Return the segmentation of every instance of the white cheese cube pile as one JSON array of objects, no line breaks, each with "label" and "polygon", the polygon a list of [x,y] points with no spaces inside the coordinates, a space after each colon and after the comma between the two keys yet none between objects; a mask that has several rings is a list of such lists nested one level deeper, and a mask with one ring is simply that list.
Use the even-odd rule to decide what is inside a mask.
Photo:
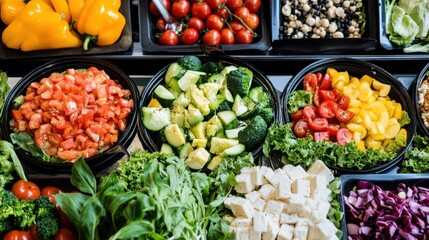
[{"label": "white cheese cube pile", "polygon": [[228,196],[223,204],[231,210],[234,216],[229,219],[231,223],[231,228],[235,233],[236,239],[243,240],[257,239],[270,240],[333,240],[338,239],[335,234],[338,230],[335,226],[327,217],[330,207],[328,200],[330,190],[326,187],[334,178],[332,173],[323,162],[318,160],[313,163],[306,172],[301,166],[288,165],[274,171],[270,168],[263,166],[242,169],[241,173],[235,177],[238,183],[235,189],[237,193],[242,193],[246,197]]}]

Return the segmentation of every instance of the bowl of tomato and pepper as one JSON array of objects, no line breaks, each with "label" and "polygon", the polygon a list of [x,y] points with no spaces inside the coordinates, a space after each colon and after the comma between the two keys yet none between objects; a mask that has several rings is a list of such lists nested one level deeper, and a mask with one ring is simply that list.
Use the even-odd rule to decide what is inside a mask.
[{"label": "bowl of tomato and pepper", "polygon": [[136,123],[137,109],[135,105],[138,101],[138,89],[132,80],[120,69],[108,61],[87,57],[71,57],[52,61],[40,66],[26,75],[15,85],[6,99],[2,116],[2,138],[11,142],[17,147],[17,153],[21,160],[32,168],[54,172],[70,172],[72,164],[80,157],[85,158],[88,165],[95,171],[103,169],[114,163],[127,153],[126,149],[132,142],[136,133]]},{"label": "bowl of tomato and pepper", "polygon": [[393,76],[378,66],[364,61],[346,58],[333,58],[318,61],[306,67],[291,79],[286,86],[282,99],[284,109],[283,114],[285,122],[292,123],[292,131],[295,137],[306,139],[312,143],[308,144],[312,149],[313,155],[304,157],[320,159],[339,173],[358,173],[383,172],[392,169],[401,159],[406,150],[411,144],[416,128],[415,111],[405,87]]}]

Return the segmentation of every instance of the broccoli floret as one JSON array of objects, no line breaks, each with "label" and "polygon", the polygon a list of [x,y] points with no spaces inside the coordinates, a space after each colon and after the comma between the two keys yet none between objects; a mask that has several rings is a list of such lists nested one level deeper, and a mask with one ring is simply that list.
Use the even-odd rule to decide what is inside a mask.
[{"label": "broccoli floret", "polygon": [[263,107],[268,106],[271,104],[271,99],[270,94],[266,91],[264,90],[262,86],[258,86],[253,88],[249,91],[249,97],[254,101],[260,103]]},{"label": "broccoli floret", "polygon": [[201,70],[202,66],[201,60],[197,57],[193,55],[186,55],[178,59],[178,61],[179,65],[188,70],[199,71]]},{"label": "broccoli floret", "polygon": [[21,200],[14,208],[14,224],[19,227],[23,229],[27,228],[35,224],[35,221],[36,217],[34,213],[35,208],[35,204],[31,201],[27,200]]},{"label": "broccoli floret", "polygon": [[58,216],[58,213],[55,204],[50,201],[48,197],[44,196],[40,196],[40,197],[35,200],[34,199],[35,209],[35,214],[37,218],[41,217],[46,216],[54,218]]},{"label": "broccoli floret", "polygon": [[34,200],[35,211],[34,212],[36,226],[36,230],[40,240],[44,240],[53,239],[59,228],[59,215],[57,210],[55,204],[50,201],[48,197],[42,196]]},{"label": "broccoli floret", "polygon": [[204,63],[201,69],[201,71],[205,72],[209,74],[212,74],[220,72],[224,67],[221,62],[217,63],[211,61],[207,61],[209,62]]},{"label": "broccoli floret", "polygon": [[259,114],[264,120],[267,124],[268,126],[271,125],[274,121],[274,112],[272,108],[270,107],[265,107],[267,108],[263,108]]},{"label": "broccoli floret", "polygon": [[12,192],[2,189],[4,190],[0,190],[0,210],[1,208],[0,215],[0,234],[9,230],[13,229],[14,225],[13,219],[14,213],[14,206],[16,206],[17,205],[19,201],[16,196],[12,194]]},{"label": "broccoli floret", "polygon": [[238,69],[230,72],[227,76],[227,86],[229,90],[233,96],[239,95],[242,97],[247,96],[249,92],[251,84],[252,84],[253,74],[248,68],[244,67],[238,67]]},{"label": "broccoli floret", "polygon": [[264,120],[261,116],[257,115],[251,121],[246,128],[245,128],[238,133],[238,139],[241,144],[245,145],[247,151],[249,151],[253,149],[259,145],[265,138],[268,130],[268,126]]}]

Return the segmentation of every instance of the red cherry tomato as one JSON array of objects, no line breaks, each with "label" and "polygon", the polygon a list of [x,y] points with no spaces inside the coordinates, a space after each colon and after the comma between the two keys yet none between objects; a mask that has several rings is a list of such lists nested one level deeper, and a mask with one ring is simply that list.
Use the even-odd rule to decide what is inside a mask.
[{"label": "red cherry tomato", "polygon": [[229,23],[231,30],[235,33],[236,33],[240,30],[245,29],[245,28],[242,24],[235,21],[233,21]]},{"label": "red cherry tomato", "polygon": [[308,119],[309,118],[314,118],[318,117],[318,108],[314,106],[305,106],[303,110],[303,114],[304,118]]},{"label": "red cherry tomato", "polygon": [[77,240],[78,238],[76,234],[76,233],[69,229],[65,228],[60,228],[55,236],[55,240]]},{"label": "red cherry tomato", "polygon": [[260,20],[258,15],[254,13],[250,13],[249,16],[248,16],[244,19],[243,20],[248,27],[252,30],[254,31],[258,28]]},{"label": "red cherry tomato", "polygon": [[336,101],[337,101],[342,97],[342,93],[338,90],[336,89],[332,89],[332,90],[334,93],[336,97]]},{"label": "red cherry tomato", "polygon": [[336,137],[338,143],[342,146],[344,146],[344,145],[352,140],[352,134],[349,130],[345,128],[342,128],[338,130]]},{"label": "red cherry tomato", "polygon": [[303,118],[303,110],[301,109],[291,114],[292,119],[296,121],[297,121]]},{"label": "red cherry tomato", "polygon": [[326,118],[319,117],[312,119],[313,118],[309,118],[308,121],[310,128],[311,129],[315,131],[325,131],[327,126],[328,126],[328,122]]},{"label": "red cherry tomato", "polygon": [[31,236],[30,236],[29,232],[25,231],[15,230],[10,230],[3,238],[3,240],[32,240]]},{"label": "red cherry tomato", "polygon": [[37,233],[36,225],[31,226],[28,230],[29,234],[30,235],[32,240],[38,240],[40,239]]},{"label": "red cherry tomato", "polygon": [[62,191],[62,190],[56,187],[52,186],[47,186],[43,188],[42,188],[41,192],[41,196],[46,196],[50,198],[48,199],[56,205],[55,194],[63,192]]},{"label": "red cherry tomato", "polygon": [[207,4],[209,5],[212,10],[218,10],[221,5],[226,3],[226,0],[206,0]]},{"label": "red cherry tomato", "polygon": [[195,17],[191,17],[188,21],[187,23],[188,27],[188,28],[192,28],[198,31],[199,32],[201,32],[205,27],[205,22],[200,19]]},{"label": "red cherry tomato", "polygon": [[173,46],[178,44],[179,42],[179,38],[175,32],[171,30],[166,30],[161,36],[159,40],[159,44],[162,45]]},{"label": "red cherry tomato", "polygon": [[209,30],[203,37],[202,39],[203,43],[207,44],[211,44],[215,45],[216,44],[220,44],[221,40],[221,36],[219,31],[215,30]]},{"label": "red cherry tomato", "polygon": [[349,121],[354,117],[354,113],[348,110],[343,110],[345,109],[338,108],[336,112],[335,113],[336,117],[339,121],[344,123]]},{"label": "red cherry tomato", "polygon": [[316,74],[312,73],[307,73],[304,77],[304,90],[310,92],[315,92],[318,87],[318,83]]},{"label": "red cherry tomato", "polygon": [[212,29],[219,31],[219,32],[222,31],[223,27],[224,27],[224,23],[221,18],[217,15],[216,14],[212,14],[208,16],[206,20],[206,24],[207,28],[211,30]]},{"label": "red cherry tomato", "polygon": [[329,100],[321,103],[318,108],[318,111],[321,117],[328,118],[333,118],[336,116],[335,113],[336,112],[338,107],[336,103],[333,101]]},{"label": "red cherry tomato", "polygon": [[236,39],[237,43],[244,44],[248,44],[252,43],[253,39],[253,34],[249,31],[246,29],[240,29],[236,34]]},{"label": "red cherry tomato", "polygon": [[162,31],[164,30],[166,25],[166,21],[163,17],[159,17],[156,23],[156,27],[157,29]]},{"label": "red cherry tomato", "polygon": [[332,80],[330,75],[328,74],[330,73],[325,73],[325,74],[322,80],[321,79],[320,89],[325,90],[333,89],[332,88]]},{"label": "red cherry tomato", "polygon": [[327,132],[328,130],[329,136],[336,136],[339,129],[340,129],[340,125],[338,124],[333,123],[329,123],[327,127],[326,128]]},{"label": "red cherry tomato", "polygon": [[60,223],[60,227],[62,228],[66,228],[73,229],[73,226],[68,217],[64,212],[64,211],[61,210],[61,208],[59,208]]},{"label": "red cherry tomato", "polygon": [[349,105],[351,100],[350,99],[350,98],[346,96],[343,96],[339,98],[338,103],[338,107],[345,110],[347,109]]},{"label": "red cherry tomato", "polygon": [[335,101],[336,97],[336,96],[333,91],[329,90],[318,90],[320,97],[322,101]]},{"label": "red cherry tomato", "polygon": [[305,137],[309,134],[311,134],[311,130],[307,121],[308,120],[302,119],[300,119],[293,125],[292,130],[295,135],[300,138],[304,138]]},{"label": "red cherry tomato", "polygon": [[321,141],[330,141],[330,139],[329,132],[327,131],[323,131],[321,132],[314,132],[313,137],[314,137],[314,141],[316,142]]},{"label": "red cherry tomato", "polygon": [[20,200],[33,200],[39,197],[40,195],[40,191],[39,187],[35,184],[31,182],[23,180],[18,180],[18,181],[14,183],[11,189],[12,193]]},{"label": "red cherry tomato", "polygon": [[235,12],[235,10],[243,5],[243,0],[227,0],[226,5],[231,11]]},{"label": "red cherry tomato", "polygon": [[191,11],[192,17],[197,17],[201,19],[205,19],[211,14],[211,10],[209,4],[208,6],[207,2],[198,2],[194,4],[193,4],[191,8]]},{"label": "red cherry tomato", "polygon": [[221,44],[233,44],[235,42],[235,38],[233,33],[231,29],[227,28],[226,28],[221,31]]},{"label": "red cherry tomato", "polygon": [[313,100],[313,104],[317,107],[319,106],[321,101],[320,96],[318,89],[317,88],[314,92]]},{"label": "red cherry tomato", "polygon": [[216,13],[219,16],[223,19],[226,20],[228,20],[230,16],[228,10],[225,9],[227,8],[221,8],[217,10]]},{"label": "red cherry tomato", "polygon": [[[159,11],[153,2],[150,2],[149,5],[149,10],[151,14],[155,16],[159,16],[161,15]],[[169,10],[170,12],[171,6],[170,0],[161,0],[162,5],[164,5],[164,6],[168,12]]]},{"label": "red cherry tomato", "polygon": [[317,72],[316,74],[317,80],[319,83],[322,81],[323,76],[321,72]]},{"label": "red cherry tomato", "polygon": [[250,13],[247,7],[240,7],[236,9],[234,13],[236,16],[237,17],[244,21],[245,17],[246,19],[250,14]]},{"label": "red cherry tomato", "polygon": [[198,31],[192,28],[189,28],[185,30],[181,36],[181,38],[180,39],[183,44],[187,45],[191,45],[197,42],[199,38],[199,34]]},{"label": "red cherry tomato", "polygon": [[244,0],[244,6],[246,6],[249,10],[251,13],[255,13],[256,12],[260,9],[261,5],[261,0]]},{"label": "red cherry tomato", "polygon": [[190,5],[189,1],[185,0],[177,0],[179,1],[174,1],[171,7],[171,14],[176,17],[179,18],[180,18],[184,17],[188,15],[190,11]]}]

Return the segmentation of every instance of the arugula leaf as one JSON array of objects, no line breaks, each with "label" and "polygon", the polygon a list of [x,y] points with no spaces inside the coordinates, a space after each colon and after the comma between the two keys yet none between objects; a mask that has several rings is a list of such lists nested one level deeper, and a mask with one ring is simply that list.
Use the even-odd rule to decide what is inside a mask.
[{"label": "arugula leaf", "polygon": [[314,93],[303,90],[298,90],[290,93],[290,95],[288,98],[288,113],[293,113],[297,111],[301,108],[309,105],[313,105],[313,101]]}]

